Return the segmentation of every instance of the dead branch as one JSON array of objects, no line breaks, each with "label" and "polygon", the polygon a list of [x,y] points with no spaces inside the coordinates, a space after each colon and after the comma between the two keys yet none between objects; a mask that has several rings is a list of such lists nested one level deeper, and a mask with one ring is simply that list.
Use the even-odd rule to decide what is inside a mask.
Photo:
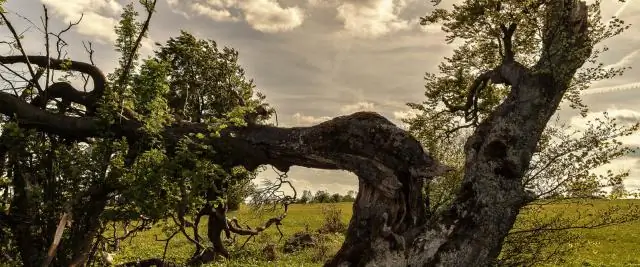
[{"label": "dead branch", "polygon": [[64,39],[63,40],[62,35],[69,31],[74,27],[78,25],[82,20],[85,14],[81,14],[79,19],[77,21],[73,22],[69,22],[69,23],[66,28],[63,29],[57,33],[49,33],[49,34],[54,36],[57,38],[56,45],[57,56],[56,59],[59,60],[65,57],[62,52],[63,48],[68,45]]},{"label": "dead branch", "polygon": [[[30,73],[32,78],[36,78],[36,73],[31,65],[31,64],[22,44],[20,36],[16,31],[11,22],[6,17],[4,12],[0,12],[0,15],[8,28],[12,34],[19,50],[21,52],[23,60],[24,60]],[[37,88],[39,93],[42,94],[43,90],[40,85],[40,84],[36,82],[36,83],[32,85]]]},{"label": "dead branch", "polygon": [[162,262],[165,262],[167,250],[168,250],[168,246],[170,242],[180,231],[181,230],[176,230],[178,231],[174,231],[168,238],[164,239],[158,239],[157,235],[155,236],[155,240],[165,242],[163,253]]},{"label": "dead branch", "polygon": [[241,247],[241,249],[247,244],[249,240],[262,232],[268,228],[272,225],[275,225],[280,235],[280,241],[284,236],[284,235],[279,227],[282,223],[282,220],[287,216],[286,210],[282,215],[268,219],[263,226],[259,226],[255,229],[251,229],[248,225],[246,228],[242,228],[239,224],[237,218],[228,219],[227,221],[229,226],[229,230],[233,233],[239,235],[245,236],[249,236],[245,241]]},{"label": "dead branch", "polygon": [[33,64],[43,68],[49,68],[55,70],[68,70],[88,74],[93,79],[94,85],[94,94],[98,97],[102,96],[106,85],[106,77],[100,69],[91,64],[83,62],[70,60],[56,59],[44,56],[0,56],[0,63],[7,64],[17,64],[15,63]]},{"label": "dead branch", "polygon": [[[45,51],[46,53],[45,55],[48,59],[50,56],[50,40],[48,32],[50,30],[48,29],[49,23],[48,10],[45,5],[43,5],[44,15],[43,24],[44,28],[45,46]],[[49,87],[51,71],[50,65],[50,61],[47,62],[46,71],[45,88]],[[47,92],[44,92],[44,98],[47,99],[48,97]],[[39,78],[34,82],[38,83]],[[44,106],[46,109],[46,104]]]},{"label": "dead branch", "polygon": [[63,213],[60,220],[55,233],[53,241],[49,248],[45,262],[43,263],[43,267],[45,267],[49,266],[55,256],[58,246],[60,242],[66,225],[69,218],[70,217],[68,213]]},{"label": "dead branch", "polygon": [[191,242],[197,246],[203,247],[207,247],[206,246],[197,241],[190,236],[186,231],[184,221],[181,221],[174,216],[172,215],[170,215],[170,216],[174,223],[178,228],[179,230],[187,240]]},{"label": "dead branch", "polygon": [[[285,206],[285,209],[297,199],[297,191],[291,182],[292,181],[287,180],[288,176],[286,172],[281,173],[272,166],[271,168],[278,176],[275,182],[272,182],[268,180],[264,180],[263,183],[264,187],[255,190],[251,195],[251,199],[250,204],[256,209],[260,209],[267,205],[271,205],[271,211],[275,210],[279,204]],[[293,192],[293,196],[286,195],[282,189],[286,184]]]}]

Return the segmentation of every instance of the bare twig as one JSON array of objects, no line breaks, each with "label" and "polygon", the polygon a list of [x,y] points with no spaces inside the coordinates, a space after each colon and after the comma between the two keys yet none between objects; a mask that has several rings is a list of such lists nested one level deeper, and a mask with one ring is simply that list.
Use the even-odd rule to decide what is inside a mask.
[{"label": "bare twig", "polygon": [[[278,176],[275,182],[271,182],[267,180],[264,181],[265,187],[258,190],[252,194],[251,203],[255,208],[260,208],[266,205],[272,205],[271,210],[275,210],[278,204],[281,204],[285,206],[285,208],[289,205],[294,202],[297,197],[297,192],[295,188],[291,182],[287,180],[288,176],[286,172],[282,173],[278,172],[272,165],[272,169]],[[291,188],[294,194],[291,196],[286,195],[281,189],[286,184],[290,188]]]},{"label": "bare twig", "polygon": [[[7,18],[3,12],[0,12],[0,15],[6,24],[8,28],[12,34],[20,51],[26,62],[26,64],[30,74],[31,74],[32,78],[36,78],[36,73],[33,68],[25,51],[21,41],[20,40],[20,35],[18,35],[15,29],[12,24]],[[42,94],[43,90],[37,81],[34,85],[38,90],[39,94]]]},{"label": "bare twig", "polygon": [[185,229],[184,224],[179,223],[179,220],[174,217],[176,216],[170,215],[175,225],[178,226],[179,230],[189,241],[198,246],[205,247],[207,247],[206,246],[195,240],[187,233]]},{"label": "bare twig", "polygon": [[[44,18],[43,22],[45,39],[45,43],[46,57],[49,58],[50,56],[50,40],[48,32],[49,17],[48,16],[48,10],[45,5],[43,5],[44,13]],[[50,63],[51,63],[48,59],[46,69],[46,73],[45,88],[48,88],[49,86],[51,72]],[[45,90],[44,94],[44,98],[47,99],[48,98],[46,90]]]},{"label": "bare twig", "polygon": [[170,242],[180,231],[181,230],[176,230],[178,231],[174,231],[168,238],[164,239],[158,239],[157,235],[155,236],[155,240],[165,242],[163,253],[162,262],[165,262],[167,250],[168,250],[168,246]]},{"label": "bare twig", "polygon": [[69,22],[68,26],[57,33],[49,33],[57,38],[56,44],[57,58],[59,60],[64,57],[62,55],[62,50],[67,44],[62,37],[63,34],[71,30],[73,27],[78,25],[82,20],[85,14],[81,14],[80,18],[75,22]]},{"label": "bare twig", "polygon": [[[95,66],[94,58],[93,58],[95,51],[93,48],[93,43],[89,41],[88,42],[84,42],[84,40],[82,43],[85,50],[88,54],[90,63]],[[85,74],[83,74],[82,77],[84,81],[83,88],[85,93],[87,91],[87,87],[89,80],[89,76]]]}]

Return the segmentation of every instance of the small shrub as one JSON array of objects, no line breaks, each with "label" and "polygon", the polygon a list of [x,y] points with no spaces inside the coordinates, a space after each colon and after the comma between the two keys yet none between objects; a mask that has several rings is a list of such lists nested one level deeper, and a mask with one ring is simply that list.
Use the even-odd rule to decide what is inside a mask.
[{"label": "small shrub", "polygon": [[318,263],[323,263],[328,260],[331,255],[329,252],[330,248],[328,244],[328,240],[327,236],[321,234],[317,236],[316,245],[313,250],[312,259],[313,262]]},{"label": "small shrub", "polygon": [[264,259],[268,261],[276,261],[277,259],[276,245],[272,243],[270,243],[265,246],[262,251]]},{"label": "small shrub", "polygon": [[322,207],[322,211],[324,219],[323,225],[317,231],[322,234],[331,233],[342,233],[342,234],[346,233],[347,226],[341,219],[342,215],[342,211],[335,205],[328,205]]}]

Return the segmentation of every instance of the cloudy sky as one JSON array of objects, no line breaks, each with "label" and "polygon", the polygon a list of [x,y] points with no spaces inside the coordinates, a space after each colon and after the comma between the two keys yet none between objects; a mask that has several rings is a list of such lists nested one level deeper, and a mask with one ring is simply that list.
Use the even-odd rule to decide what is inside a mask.
[{"label": "cloudy sky", "polygon": [[[143,53],[148,54],[152,51],[154,42],[163,42],[185,29],[201,38],[214,39],[219,44],[236,48],[249,77],[254,78],[259,90],[266,94],[269,103],[277,108],[280,126],[293,126],[310,125],[332,117],[362,110],[376,111],[395,122],[407,113],[406,102],[418,102],[423,100],[423,76],[425,72],[433,72],[443,57],[450,54],[454,47],[446,44],[438,27],[423,27],[418,24],[418,18],[433,9],[429,0],[158,0],[157,12],[152,20],[150,35],[143,48]],[[8,0],[6,7],[19,31],[31,30],[24,40],[28,53],[42,54],[42,36],[30,22],[39,26],[43,3],[48,7],[51,19],[51,31],[62,29],[66,24],[83,16],[82,23],[67,34],[69,57],[80,60],[87,60],[81,41],[94,42],[96,64],[106,71],[112,70],[116,63],[116,55],[111,45],[115,38],[113,30],[123,6],[131,1],[113,0]],[[633,67],[624,77],[596,84],[583,97],[592,110],[588,117],[598,117],[603,110],[628,122],[640,120],[640,51],[640,27],[633,26],[626,33],[607,43],[610,49],[603,58],[605,64],[627,65]],[[299,189],[324,190],[343,193],[357,188],[357,179],[348,173],[294,168],[288,174]],[[640,1],[627,0],[623,5],[616,0],[602,0],[605,19],[615,14],[631,24],[640,24]],[[640,163],[637,158],[628,157],[618,160],[611,165],[614,170],[631,169],[631,177],[626,183],[629,188],[640,188]],[[566,111],[562,118],[578,125],[585,121]],[[640,136],[626,140],[631,145],[640,145]],[[445,0],[442,5],[449,5],[456,0]],[[274,176],[268,170],[261,177]]]}]

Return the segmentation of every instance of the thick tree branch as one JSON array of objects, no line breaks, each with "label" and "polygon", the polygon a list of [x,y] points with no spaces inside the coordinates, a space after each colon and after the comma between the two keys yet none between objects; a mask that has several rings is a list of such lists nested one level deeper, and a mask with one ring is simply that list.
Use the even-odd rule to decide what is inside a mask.
[{"label": "thick tree branch", "polygon": [[84,105],[91,114],[95,110],[97,105],[98,99],[102,97],[107,83],[105,74],[100,69],[93,65],[88,63],[76,61],[55,59],[44,56],[29,56],[25,57],[19,56],[0,56],[0,63],[5,64],[14,64],[19,63],[34,64],[44,69],[49,68],[56,70],[69,70],[87,74],[92,78],[94,86],[93,90],[89,92],[83,92],[76,89],[68,83],[64,82],[57,82],[50,85],[45,92],[34,99],[33,104],[37,106],[44,106],[49,99],[58,98]]},{"label": "thick tree branch", "polygon": [[128,135],[132,136],[136,135],[136,131],[140,126],[136,123],[126,123],[113,127],[104,124],[98,119],[94,117],[70,117],[52,113],[38,108],[21,100],[17,97],[8,93],[0,92],[0,113],[5,115],[18,121],[22,127],[33,128],[46,132],[70,138],[76,138],[95,137],[102,136],[108,130],[114,130],[115,136],[124,136]]},{"label": "thick tree branch", "polygon": [[[343,169],[353,171],[361,175],[369,175],[372,169],[390,175],[389,177],[374,175],[375,179],[387,180],[378,186],[390,197],[400,185],[389,166],[399,164],[418,176],[429,177],[441,174],[446,168],[439,164],[423,151],[419,143],[411,136],[377,113],[361,112],[347,116],[339,117],[312,127],[280,128],[270,126],[232,127],[223,130],[220,138],[208,138],[205,143],[213,146],[216,151],[227,151],[231,155],[224,155],[228,163],[242,165],[252,170],[263,164],[270,164],[283,171],[294,165],[326,169]],[[85,138],[103,136],[105,130],[109,130],[112,137],[135,137],[141,135],[141,123],[130,121],[108,125],[93,117],[71,117],[44,111],[19,99],[8,93],[0,92],[0,112],[19,121],[23,126],[67,137]],[[181,122],[165,129],[163,135],[169,141],[176,141],[190,133],[207,133],[207,125],[203,124]],[[402,153],[397,153],[398,146],[408,148]],[[381,153],[390,153],[394,156],[381,156]]]},{"label": "thick tree branch", "polygon": [[84,73],[90,75],[94,82],[94,91],[100,91],[100,95],[106,86],[106,77],[102,71],[94,65],[87,63],[78,61],[68,60],[49,58],[45,56],[35,56],[31,55],[26,57],[20,56],[0,56],[0,63],[7,64],[26,63],[34,64],[42,68],[46,68],[48,65],[51,69],[58,70],[69,70]]},{"label": "thick tree branch", "polygon": [[[507,53],[503,62],[501,65],[478,76],[471,85],[464,105],[458,106],[450,104],[446,99],[442,99],[444,105],[451,112],[464,111],[465,122],[477,122],[478,118],[478,109],[477,105],[481,91],[485,89],[489,82],[496,84],[502,84],[514,86],[520,85],[531,72],[524,66],[513,59],[513,52],[508,52],[512,49],[504,49]],[[515,30],[515,25],[512,29]]]},{"label": "thick tree branch", "polygon": [[482,74],[476,78],[472,84],[467,97],[465,104],[461,106],[456,106],[449,103],[446,99],[442,99],[443,103],[448,109],[450,112],[454,113],[460,111],[464,112],[466,122],[477,121],[477,103],[479,96],[480,92],[486,87],[489,81],[494,74],[494,71],[489,71]]},{"label": "thick tree branch", "polygon": [[49,99],[60,98],[64,101],[70,102],[83,105],[89,110],[95,110],[96,106],[96,98],[94,94],[90,93],[82,92],[77,90],[70,84],[66,82],[57,82],[50,85],[45,92],[45,95],[34,98],[31,104],[39,107],[43,107]]},{"label": "thick tree branch", "polygon": [[593,44],[589,34],[588,8],[584,2],[563,0],[564,1],[547,1],[546,6],[546,11],[545,24],[543,28],[543,41],[542,54],[534,69],[543,72],[549,73],[553,72],[555,76],[564,80],[571,78],[579,67],[589,58],[593,49]]},{"label": "thick tree branch", "polygon": [[[293,165],[315,168],[348,170],[356,174],[361,181],[354,218],[349,229],[351,233],[339,255],[343,260],[377,248],[355,243],[371,241],[383,232],[375,225],[387,221],[387,231],[400,232],[423,225],[427,221],[422,190],[424,181],[450,170],[429,156],[415,138],[380,115],[368,112],[360,112],[348,116],[344,116],[310,127],[281,128],[270,126],[257,125],[245,127],[232,127],[222,130],[219,137],[210,137],[207,124],[179,123],[166,128],[162,133],[166,143],[173,144],[191,133],[204,133],[206,138],[193,140],[211,148],[204,150],[196,146],[204,157],[224,166],[243,166],[249,170],[254,170],[260,165],[269,164],[281,171],[286,171]],[[140,123],[128,121],[109,125],[96,118],[88,117],[69,117],[41,110],[7,93],[0,93],[0,112],[18,120],[21,125],[68,137],[102,137],[108,131],[111,137],[121,137],[136,138],[143,134]],[[386,213],[386,220],[381,218]]]},{"label": "thick tree branch", "polygon": [[515,32],[517,25],[518,24],[512,23],[507,27],[501,23],[500,28],[503,34],[502,37],[502,42],[504,45],[504,55],[503,62],[510,62],[514,60],[515,60],[512,41],[513,35]]},{"label": "thick tree branch", "polygon": [[[257,235],[268,228],[272,225],[276,225],[277,226],[281,225],[282,220],[286,217],[287,213],[286,212],[276,217],[272,217],[265,222],[263,226],[259,226],[254,229],[248,228],[242,228],[239,224],[237,218],[228,219],[228,223],[230,232],[240,235],[247,235],[252,236]],[[282,231],[281,234],[282,239]]]}]

